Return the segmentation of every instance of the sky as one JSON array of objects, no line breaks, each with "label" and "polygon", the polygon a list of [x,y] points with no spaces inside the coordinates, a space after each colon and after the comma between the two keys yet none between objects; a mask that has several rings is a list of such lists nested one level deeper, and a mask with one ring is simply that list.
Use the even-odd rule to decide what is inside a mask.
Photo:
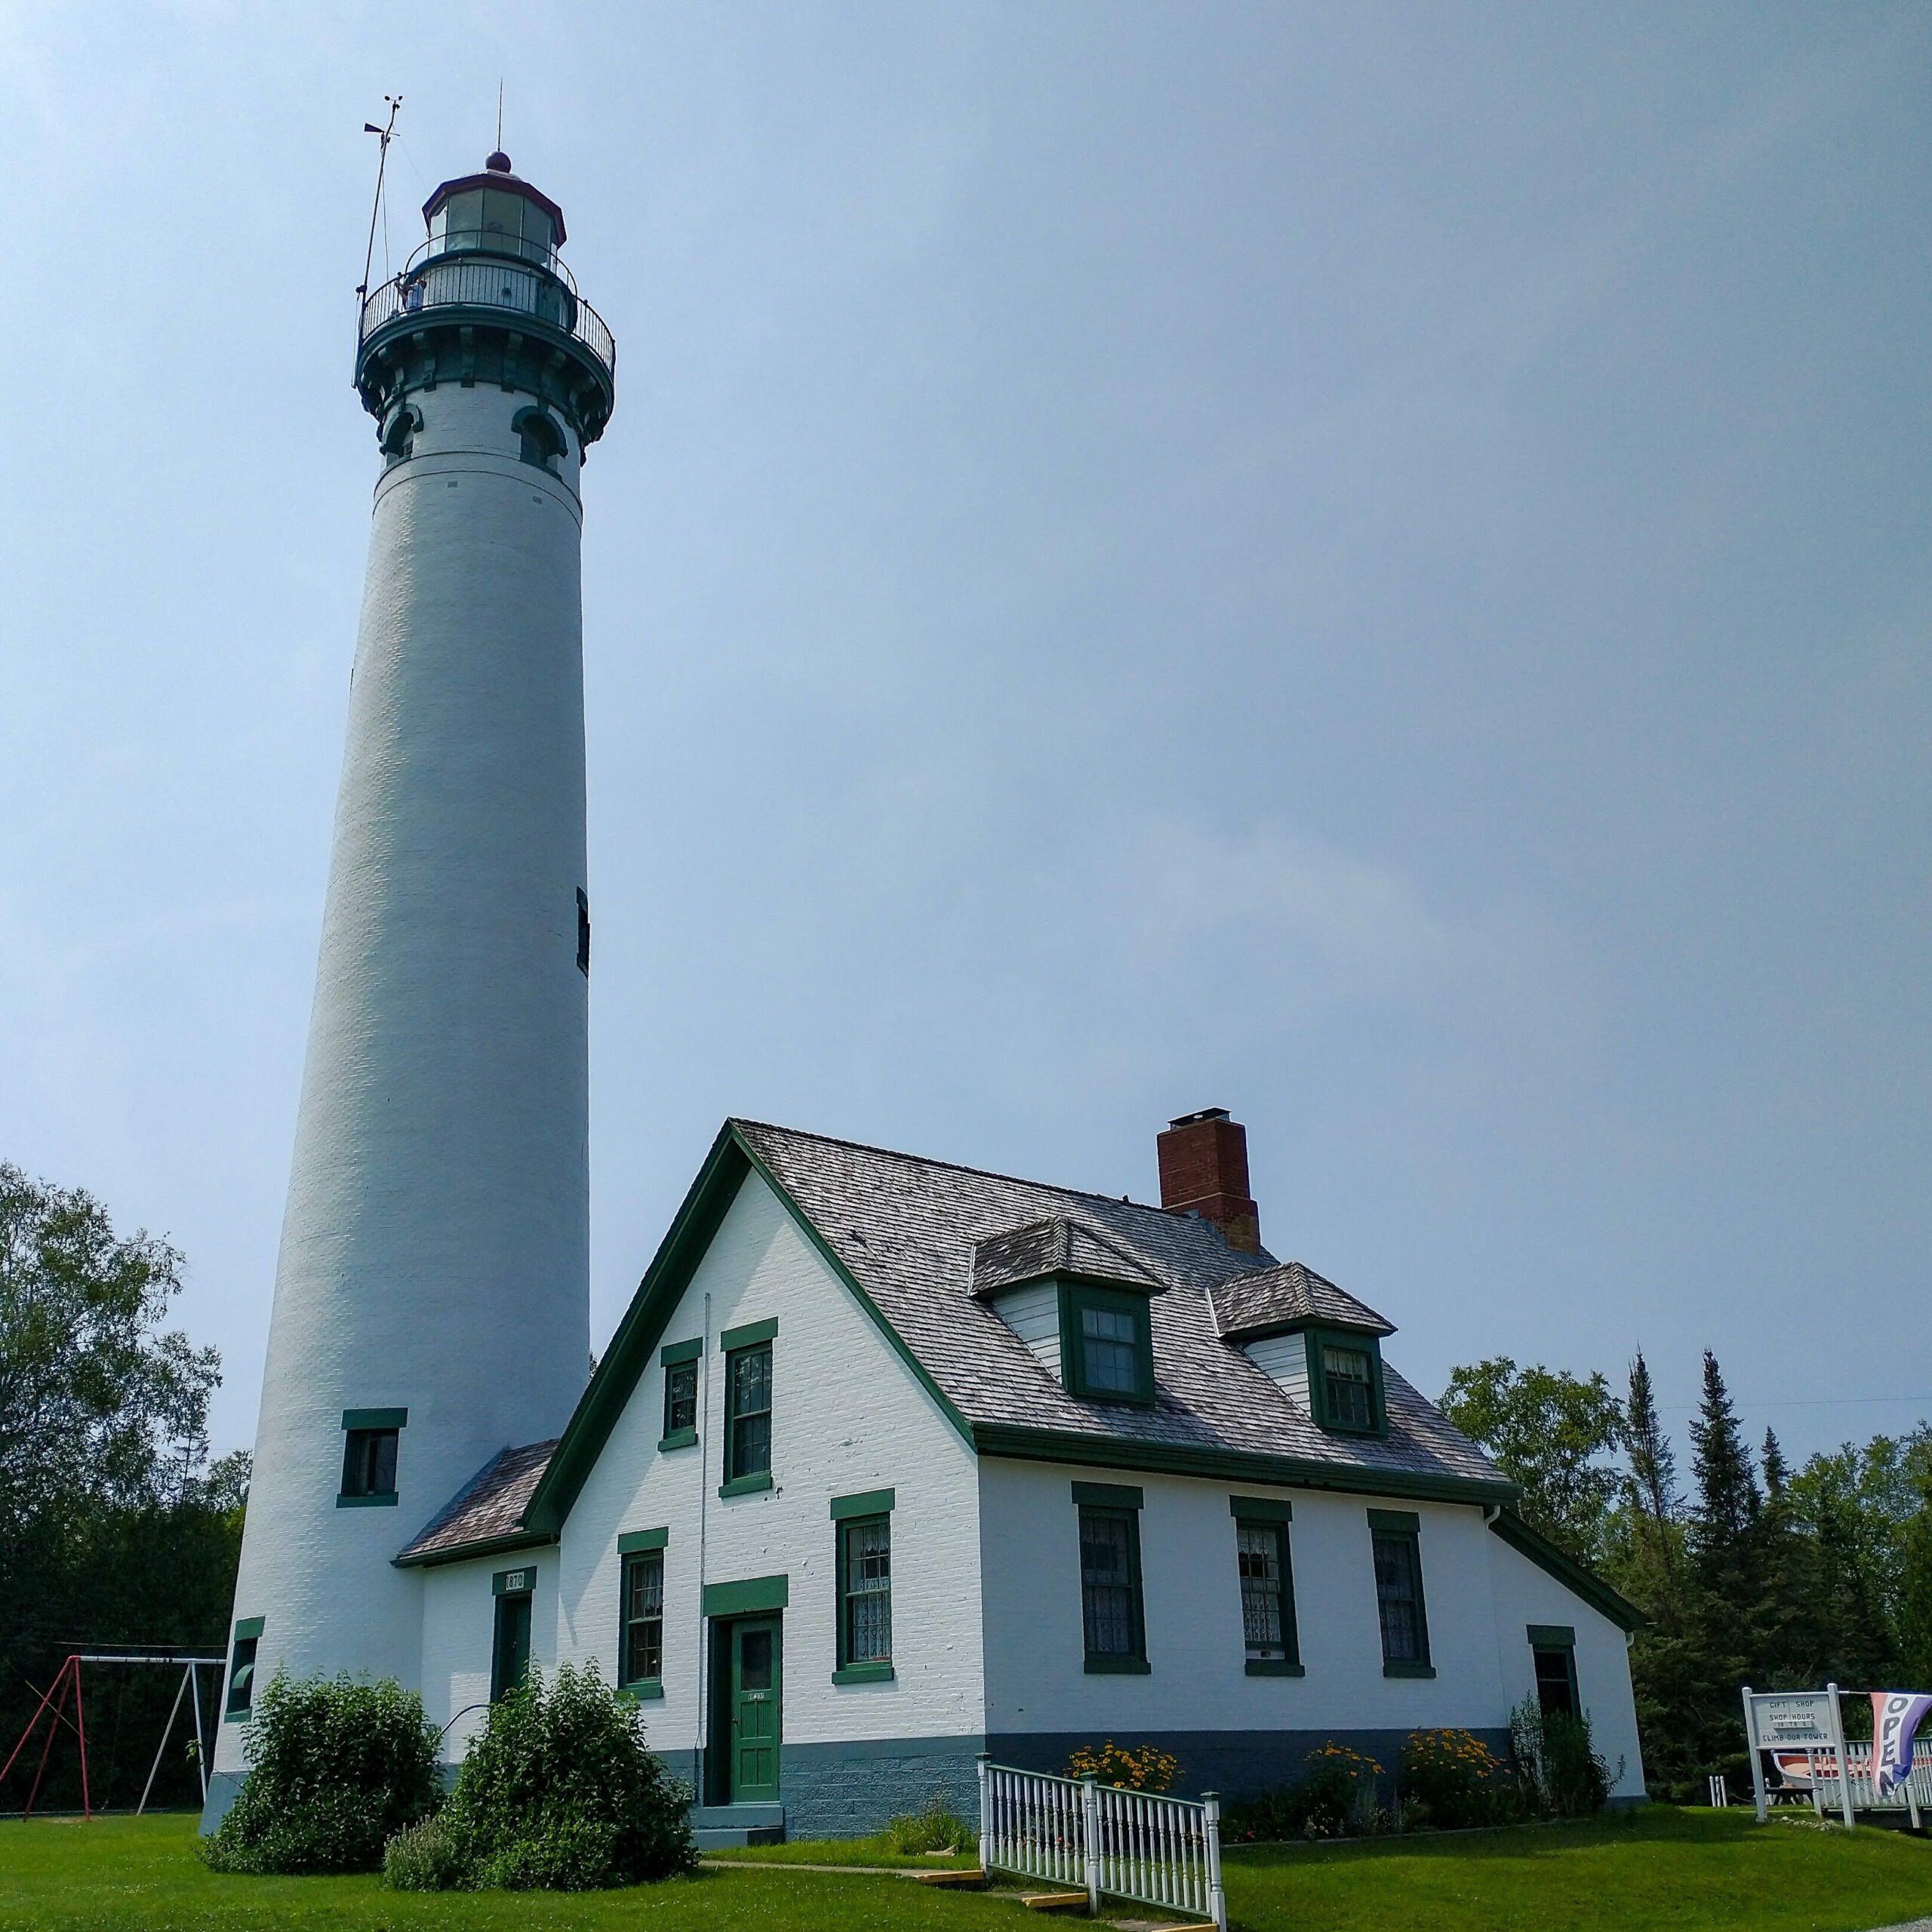
[{"label": "sky", "polygon": [[377,451],[349,380],[384,94],[403,97],[377,272],[421,238],[420,202],[495,141],[568,212],[568,260],[619,341],[617,413],[586,469],[585,614],[592,908],[592,1337],[608,1335],[722,1118],[737,1113],[1094,1190],[1155,1198],[1155,1135],[1171,1115],[1221,1105],[1247,1124],[1264,1239],[1387,1314],[1392,1361],[1426,1392],[1490,1355],[1622,1378],[1641,1346],[1680,1438],[1712,1347],[1746,1423],[1800,1455],[1932,1415],[1932,798],[1931,13],[1920,7],[1161,5],[150,5],[0,0],[0,161],[12,183],[0,325],[11,426],[0,505],[0,1155],[177,1243],[188,1259],[178,1321],[223,1354],[214,1447],[251,1440],[313,976]]}]

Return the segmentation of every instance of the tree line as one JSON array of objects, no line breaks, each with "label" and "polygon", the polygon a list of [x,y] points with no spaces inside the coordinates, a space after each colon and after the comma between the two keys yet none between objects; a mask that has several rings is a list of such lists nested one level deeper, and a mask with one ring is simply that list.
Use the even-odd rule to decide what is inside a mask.
[{"label": "tree line", "polygon": [[[249,1466],[245,1453],[209,1461],[206,1421],[210,1396],[220,1382],[219,1355],[165,1324],[182,1283],[183,1257],[168,1243],[143,1232],[119,1237],[100,1204],[84,1192],[53,1188],[0,1162],[0,1764],[4,1762],[69,1652],[140,1647],[221,1656],[232,1596]],[[146,1779],[181,1674],[157,1666],[83,1666],[91,1795],[97,1808],[132,1807]],[[159,1767],[151,1805],[198,1803],[200,1785],[184,1717]],[[79,1758],[72,1732],[63,1730],[54,1746],[38,1807],[79,1808]],[[46,1734],[45,1719],[0,1790],[0,1812],[24,1803]],[[201,1672],[205,1736],[211,1738],[220,1673]]]},{"label": "tree line", "polygon": [[[1600,1372],[1583,1377],[1497,1357],[1454,1370],[1440,1406],[1523,1490],[1519,1511],[1531,1524],[1604,1577],[1645,1615],[1630,1652],[1646,1777],[1653,1796],[1701,1803],[1707,1774],[1725,1772],[1734,1790],[1749,1776],[1739,1691],[1746,1682],[1758,1688],[1932,1689],[1932,1424],[1816,1454],[1794,1470],[1770,1429],[1755,1451],[1747,1443],[1715,1354],[1705,1351],[1700,1406],[1690,1426],[1689,1483],[1680,1478],[1676,1447],[1659,1420],[1648,1364],[1639,1352],[1620,1395]],[[1846,1706],[1848,1733],[1863,1715],[1854,1703]]]}]

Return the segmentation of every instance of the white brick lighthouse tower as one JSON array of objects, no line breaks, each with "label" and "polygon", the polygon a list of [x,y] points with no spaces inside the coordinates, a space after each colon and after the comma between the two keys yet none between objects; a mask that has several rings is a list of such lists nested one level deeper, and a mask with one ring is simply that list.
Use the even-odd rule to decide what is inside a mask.
[{"label": "white brick lighthouse tower", "polygon": [[[588,1374],[587,997],[589,949],[580,571],[581,461],[614,407],[614,344],[559,259],[563,214],[494,153],[481,173],[444,183],[424,206],[429,236],[404,272],[366,300],[354,380],[377,427],[383,467],[377,481],[315,992],[275,1288],[223,1708],[238,1715],[275,1669],[420,1677],[420,1573],[391,1565],[398,1548],[498,1451],[560,1432]],[[221,1726],[211,1811],[223,1808],[242,1764],[240,1723]]]}]

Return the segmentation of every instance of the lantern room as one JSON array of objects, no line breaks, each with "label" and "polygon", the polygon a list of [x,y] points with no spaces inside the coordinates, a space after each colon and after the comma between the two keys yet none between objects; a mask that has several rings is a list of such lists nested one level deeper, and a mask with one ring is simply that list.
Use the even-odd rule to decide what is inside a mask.
[{"label": "lantern room", "polygon": [[508,256],[554,270],[555,251],[566,238],[561,208],[531,185],[514,175],[509,157],[499,150],[487,158],[484,172],[443,183],[423,205],[431,254],[470,251]]}]

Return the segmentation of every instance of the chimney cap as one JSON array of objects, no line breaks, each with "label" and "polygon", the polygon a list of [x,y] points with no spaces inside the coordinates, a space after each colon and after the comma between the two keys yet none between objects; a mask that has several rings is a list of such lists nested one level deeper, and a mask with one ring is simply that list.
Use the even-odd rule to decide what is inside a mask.
[{"label": "chimney cap", "polygon": [[1229,1111],[1225,1108],[1211,1107],[1169,1120],[1169,1127],[1171,1130],[1209,1121],[1229,1118]]}]

